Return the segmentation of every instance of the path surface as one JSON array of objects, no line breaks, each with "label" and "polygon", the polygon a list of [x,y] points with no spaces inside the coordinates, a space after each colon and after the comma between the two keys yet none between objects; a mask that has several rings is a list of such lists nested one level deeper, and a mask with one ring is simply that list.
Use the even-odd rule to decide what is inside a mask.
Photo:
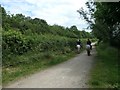
[{"label": "path surface", "polygon": [[90,70],[94,61],[94,57],[96,52],[94,46],[93,49],[91,53],[92,54],[91,56],[87,56],[86,51],[83,52],[70,60],[67,61],[58,65],[54,66],[50,68],[37,73],[30,76],[22,80],[20,80],[6,87],[7,88],[88,88],[88,85],[86,84],[89,77],[88,74],[89,74],[89,70]]}]

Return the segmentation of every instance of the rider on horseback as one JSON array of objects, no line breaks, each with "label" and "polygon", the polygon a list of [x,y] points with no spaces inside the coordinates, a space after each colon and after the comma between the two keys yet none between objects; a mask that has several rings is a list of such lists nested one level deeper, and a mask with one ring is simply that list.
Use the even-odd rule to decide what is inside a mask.
[{"label": "rider on horseback", "polygon": [[92,49],[91,41],[88,39],[86,47],[87,52],[88,56],[92,55],[90,54],[90,50]]},{"label": "rider on horseback", "polygon": [[77,49],[78,53],[80,53],[80,48],[82,47],[81,42],[78,38],[77,43],[77,47],[78,51]]},{"label": "rider on horseback", "polygon": [[91,42],[88,38],[87,45],[90,45],[90,49],[92,50],[92,47]]}]

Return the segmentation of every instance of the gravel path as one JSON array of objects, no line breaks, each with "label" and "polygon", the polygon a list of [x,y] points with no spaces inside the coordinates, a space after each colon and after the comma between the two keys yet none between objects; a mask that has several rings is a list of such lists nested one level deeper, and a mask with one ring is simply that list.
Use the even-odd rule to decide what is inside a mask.
[{"label": "gravel path", "polygon": [[88,88],[88,85],[86,84],[89,77],[89,71],[91,68],[94,61],[94,57],[96,52],[94,46],[93,49],[91,52],[92,55],[91,56],[87,56],[86,51],[83,52],[70,60],[67,61],[58,65],[54,66],[50,68],[37,73],[32,75],[28,77],[18,81],[6,87],[7,88]]}]

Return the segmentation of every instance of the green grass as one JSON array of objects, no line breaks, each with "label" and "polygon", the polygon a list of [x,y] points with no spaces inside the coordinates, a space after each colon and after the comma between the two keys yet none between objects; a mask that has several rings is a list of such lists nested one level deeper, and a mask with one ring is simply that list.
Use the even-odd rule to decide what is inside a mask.
[{"label": "green grass", "polygon": [[3,86],[4,86],[10,83],[11,82],[13,82],[20,79],[20,78],[25,77],[38,71],[40,71],[51,66],[58,64],[67,60],[68,60],[76,55],[76,53],[75,52],[65,53],[64,54],[60,52],[45,52],[41,53],[37,52],[36,53],[34,52],[30,52],[23,55],[14,57],[12,57],[14,61],[16,59],[19,61],[17,65],[16,64],[16,63],[11,66],[7,67],[3,67],[2,76],[3,76],[2,79]]},{"label": "green grass", "polygon": [[118,62],[117,49],[114,48],[109,46],[108,44],[99,44],[101,45],[97,46],[97,52],[96,61],[92,70],[91,71],[91,77],[89,81],[89,83],[90,87],[95,88],[117,88],[119,87],[120,89],[120,83],[119,78],[120,78],[118,74],[119,67],[118,66]]}]

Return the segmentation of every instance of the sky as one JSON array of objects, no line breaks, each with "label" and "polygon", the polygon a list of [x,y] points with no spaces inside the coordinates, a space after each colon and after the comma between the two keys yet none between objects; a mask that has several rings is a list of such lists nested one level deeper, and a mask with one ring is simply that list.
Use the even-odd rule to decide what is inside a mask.
[{"label": "sky", "polygon": [[60,25],[65,27],[69,27],[69,28],[74,25],[77,26],[78,30],[85,30],[89,32],[92,30],[90,30],[84,29],[88,27],[87,23],[88,22],[86,22],[82,19],[77,11],[78,10],[82,7],[85,9],[86,9],[86,5],[85,4],[87,0],[0,0],[1,7],[2,5],[8,13],[9,11],[12,14],[16,14],[21,13],[26,16],[29,16],[33,18],[38,18],[46,20],[49,25],[53,25],[55,24]]}]

